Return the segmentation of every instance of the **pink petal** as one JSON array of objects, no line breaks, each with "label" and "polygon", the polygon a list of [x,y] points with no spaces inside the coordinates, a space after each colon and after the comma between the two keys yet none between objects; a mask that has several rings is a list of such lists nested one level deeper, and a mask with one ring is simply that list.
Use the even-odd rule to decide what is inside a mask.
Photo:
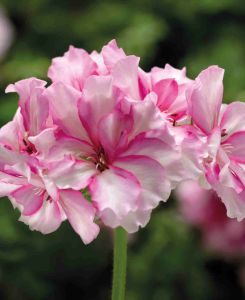
[{"label": "pink petal", "polygon": [[[133,174],[122,169],[114,167],[112,167],[97,175],[89,186],[93,201],[97,206],[102,219],[106,224],[110,226],[118,220],[116,219],[121,219],[127,215],[131,211],[136,211],[138,204],[138,199],[141,191],[140,184],[136,178]],[[106,213],[107,210],[111,211],[113,217],[107,220],[103,220],[104,212]]]},{"label": "pink petal", "polygon": [[128,115],[126,115],[117,110],[114,111],[114,112],[104,117],[100,122],[98,127],[99,133],[99,137],[103,148],[108,155],[108,159],[113,159],[116,152],[118,153],[122,149],[126,147],[128,140],[128,135],[132,128],[133,122],[132,118]]},{"label": "pink petal", "polygon": [[48,161],[52,162],[59,161],[63,159],[68,156],[71,156],[77,159],[86,158],[90,156],[94,151],[92,147],[88,142],[71,137],[67,136],[66,135],[61,133],[57,137],[57,139],[54,145],[50,150],[47,157],[45,158],[47,162]]},{"label": "pink petal", "polygon": [[29,216],[21,215],[20,219],[19,220],[23,222],[29,226],[31,230],[35,230],[39,231],[43,234],[48,234],[58,229],[62,221],[63,221],[61,208],[59,206],[56,201],[44,201],[43,204],[39,210],[34,214]]},{"label": "pink petal", "polygon": [[55,123],[68,135],[86,140],[87,140],[87,134],[81,123],[80,119],[79,119],[77,107],[78,101],[81,97],[81,93],[70,86],[66,85],[62,83],[55,83],[50,86],[46,91],[45,95],[49,99],[51,112],[53,118]]},{"label": "pink petal", "polygon": [[134,99],[140,99],[139,95],[138,76],[138,70],[139,58],[135,56],[129,56],[125,58],[117,62],[117,63],[113,68],[112,70],[113,84],[114,85],[120,89],[124,94]]},{"label": "pink petal", "polygon": [[[183,180],[185,171],[185,169],[181,163],[181,154],[180,150],[175,149],[174,141],[172,145],[165,142],[157,138],[147,138],[143,136],[139,136],[139,137],[133,140],[130,144],[127,150],[122,153],[121,156],[141,155],[146,156],[159,162],[164,168],[166,173],[165,174],[167,179],[170,180],[174,187],[178,182]],[[164,140],[164,131],[162,131],[163,140]],[[166,140],[168,138],[166,134]]]},{"label": "pink petal", "polygon": [[96,65],[89,55],[85,50],[76,48],[72,46],[70,46],[68,51],[64,55],[63,57],[58,57],[53,59],[50,67],[48,71],[48,77],[54,82],[62,82],[66,84],[70,85],[79,90],[82,90],[85,81],[88,76],[95,73]]},{"label": "pink petal", "polygon": [[245,103],[239,102],[234,102],[226,106],[224,113],[221,120],[220,126],[228,138],[228,136],[238,131],[245,131],[245,121],[244,123],[245,117]]},{"label": "pink petal", "polygon": [[83,188],[87,187],[90,182],[92,177],[98,172],[94,163],[85,160],[77,161],[66,158],[61,161],[56,163],[50,164],[50,170],[48,175],[55,183],[58,188],[62,189],[66,189],[71,188],[77,190],[83,189]]},{"label": "pink petal", "polygon": [[126,56],[122,48],[118,48],[118,46],[116,42],[116,40],[111,40],[107,45],[102,48],[101,54],[104,60],[104,62],[109,71],[110,70],[111,70],[116,63],[120,60],[126,57]]},{"label": "pink petal", "polygon": [[40,130],[44,129],[47,121],[49,110],[48,101],[43,95],[45,88],[46,82],[35,78],[30,78],[22,80],[10,85],[6,88],[6,92],[17,92],[19,95],[19,104],[21,108],[21,113],[23,117],[24,121],[25,129],[31,134],[29,135],[34,135],[39,134]]},{"label": "pink petal", "polygon": [[234,133],[225,140],[222,144],[223,149],[225,150],[230,159],[240,163],[245,163],[245,131],[241,131],[243,132],[236,132]]},{"label": "pink petal", "polygon": [[134,120],[134,124],[133,129],[130,134],[131,139],[132,138],[141,133],[144,133],[151,130],[158,129],[159,129],[165,126],[165,122],[160,111],[157,108],[154,102],[150,101],[152,100],[148,98],[147,99],[143,101],[139,101],[132,103],[131,107],[133,120]]},{"label": "pink petal", "polygon": [[157,83],[154,87],[153,90],[158,96],[158,100],[157,105],[161,111],[166,111],[172,104],[175,100],[178,94],[178,86],[175,80],[171,79],[166,79],[158,82]]},{"label": "pink petal", "polygon": [[27,185],[21,187],[15,191],[11,194],[11,197],[13,197],[17,203],[22,205],[23,207],[22,214],[25,216],[29,216],[35,214],[41,207],[43,203],[44,199],[44,191],[31,185]]},{"label": "pink petal", "polygon": [[69,190],[64,190],[61,192],[60,203],[71,225],[75,231],[81,238],[85,244],[92,242],[97,236],[99,232],[99,226],[94,223],[95,213],[95,208],[82,196],[81,192]]},{"label": "pink petal", "polygon": [[213,128],[217,126],[218,122],[218,118],[220,110],[222,100],[223,92],[223,80],[224,70],[216,66],[212,66],[207,69],[201,72],[197,78],[194,84],[192,89],[191,94],[188,98],[189,113],[194,121],[194,122],[204,133],[209,134]]},{"label": "pink petal", "polygon": [[151,73],[152,80],[153,84],[154,85],[161,80],[166,79],[174,79],[176,80],[178,84],[185,84],[191,82],[191,80],[190,79],[186,77],[186,70],[185,66],[183,69],[177,69],[168,64],[166,64],[164,68],[154,67],[152,68]]},{"label": "pink petal", "polygon": [[78,106],[79,115],[82,123],[87,130],[90,136],[94,143],[98,142],[98,138],[97,127],[99,122],[101,118],[108,114],[112,111],[116,104],[116,98],[113,94],[112,85],[112,80],[110,76],[91,76],[86,82],[84,87],[83,96],[79,101]]},{"label": "pink petal", "polygon": [[35,136],[31,136],[27,139],[35,146],[35,148],[40,156],[41,155],[45,158],[48,154],[50,150],[55,144],[56,140],[55,136],[55,132],[56,128],[47,128],[39,133],[39,134]]},{"label": "pink petal", "polygon": [[104,65],[104,61],[103,56],[96,51],[93,51],[90,55],[91,58],[96,64],[97,65],[96,74],[102,75],[106,75],[108,74],[108,70],[105,64]]},{"label": "pink petal", "polygon": [[226,207],[227,211],[227,216],[231,218],[235,218],[239,221],[242,221],[245,217],[245,190],[244,190],[240,193],[236,193],[234,189],[226,187],[223,186],[223,185],[219,185],[215,187],[215,189],[217,193]]},{"label": "pink petal", "polygon": [[9,122],[0,129],[0,143],[6,146],[10,149],[17,151],[19,151],[20,146],[20,142],[23,138],[23,134],[25,131],[23,123],[23,118],[21,114],[20,108],[18,108],[16,113],[12,121]]},{"label": "pink petal", "polygon": [[0,182],[0,197],[4,197],[7,196],[20,187],[19,185],[16,185],[3,182]]},{"label": "pink petal", "polygon": [[127,216],[120,221],[120,226],[121,226],[129,233],[134,233],[138,231],[140,226],[142,228],[146,226],[150,219],[151,214],[152,210],[137,210],[134,212],[129,212]]},{"label": "pink petal", "polygon": [[163,167],[156,161],[148,157],[144,156],[140,156],[132,155],[133,156],[128,156],[116,160],[113,165],[118,167],[129,172],[135,176],[139,182],[141,186],[140,203],[140,209],[145,210],[149,210],[154,208],[158,205],[160,201],[165,201],[169,198],[171,189],[169,182],[166,178],[165,172]]}]

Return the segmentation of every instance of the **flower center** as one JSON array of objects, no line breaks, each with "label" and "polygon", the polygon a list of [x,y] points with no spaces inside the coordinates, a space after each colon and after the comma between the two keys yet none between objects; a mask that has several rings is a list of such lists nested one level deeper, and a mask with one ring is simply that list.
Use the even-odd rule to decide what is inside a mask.
[{"label": "flower center", "polygon": [[37,152],[37,151],[34,145],[29,141],[27,133],[23,138],[24,150],[25,151],[29,154],[32,154]]},{"label": "flower center", "polygon": [[96,155],[96,161],[95,159],[96,169],[97,169],[101,172],[102,172],[109,168],[108,167],[107,163],[106,156],[104,149],[101,147],[100,147]]}]

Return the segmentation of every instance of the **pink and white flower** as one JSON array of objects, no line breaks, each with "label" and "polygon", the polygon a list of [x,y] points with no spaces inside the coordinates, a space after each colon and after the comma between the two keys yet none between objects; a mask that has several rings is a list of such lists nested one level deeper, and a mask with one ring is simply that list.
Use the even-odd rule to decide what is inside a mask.
[{"label": "pink and white flower", "polygon": [[244,122],[245,114],[245,103],[239,102],[234,102],[228,105],[221,106],[223,94],[223,78],[224,70],[216,66],[212,66],[200,73],[195,82],[188,93],[188,109],[193,123],[194,129],[202,140],[206,154],[203,158],[201,167],[204,171],[207,182],[217,193],[224,203],[227,209],[227,216],[241,220],[245,217],[245,126]]},{"label": "pink and white flower", "polygon": [[[54,136],[55,127],[48,127],[53,125],[49,115],[49,105],[47,100],[43,95],[45,82],[34,78],[23,80],[7,87],[7,92],[17,92],[19,95],[19,108],[13,120],[0,129],[0,162],[1,196],[8,196],[11,200],[14,206],[18,207],[21,213],[20,220],[29,225],[32,230],[37,230],[45,234],[55,231],[60,225],[63,220],[68,219],[74,229],[80,236],[85,243],[89,243],[97,236],[99,229],[97,225],[93,222],[95,215],[96,209],[84,198],[80,192],[70,189],[62,190],[57,187],[49,176],[52,166],[41,159],[50,144],[55,141]],[[43,154],[40,150],[44,150]]]},{"label": "pink and white flower", "polygon": [[[56,143],[49,153],[47,158],[54,162],[55,167],[50,175],[58,187],[62,189],[69,187],[78,190],[88,187],[91,196],[92,202],[97,208],[97,214],[106,225],[113,227],[122,226],[129,232],[134,232],[138,230],[139,226],[144,227],[149,220],[152,209],[156,207],[160,201],[167,201],[171,188],[171,180],[168,173],[171,165],[180,157],[174,138],[168,131],[166,124],[159,111],[148,96],[144,101],[138,101],[125,96],[124,90],[120,90],[118,86],[113,84],[117,81],[112,75],[92,75],[85,80],[82,91],[61,82],[54,83],[47,89],[46,96],[50,102],[52,118],[61,131],[56,134]],[[163,161],[167,162],[165,169]]]}]

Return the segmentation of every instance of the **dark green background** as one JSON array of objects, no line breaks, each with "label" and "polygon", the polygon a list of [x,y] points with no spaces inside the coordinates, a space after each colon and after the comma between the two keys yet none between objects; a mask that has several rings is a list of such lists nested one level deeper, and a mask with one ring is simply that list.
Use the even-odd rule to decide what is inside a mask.
[{"label": "dark green background", "polygon": [[[167,62],[176,67],[187,67],[189,76],[194,78],[200,70],[212,64],[218,64],[226,69],[225,78],[225,102],[245,99],[245,56],[244,29],[245,5],[243,0],[159,0],[106,1],[50,0],[1,0],[1,6],[5,8],[15,28],[15,39],[6,57],[0,64],[0,120],[1,126],[11,119],[17,106],[17,96],[3,94],[7,84],[30,76],[36,76],[47,80],[46,74],[51,58],[62,54],[70,44],[89,50],[100,50],[101,46],[113,38],[117,38],[120,46],[130,53],[141,56],[141,66],[148,71],[154,65],[163,66]],[[17,221],[19,214],[13,210],[7,199],[1,199],[0,204],[0,299],[21,300],[66,299],[109,300],[110,290],[112,243],[112,231],[102,227],[100,236],[90,246],[84,246],[67,222],[56,232],[45,237],[37,232],[32,232],[23,224]],[[199,232],[185,225],[178,214],[178,209],[174,199],[170,199],[168,204],[162,204],[154,211],[150,224],[138,233],[130,237],[129,247],[127,300],[239,300],[243,298],[242,286],[239,275],[245,259],[225,259],[207,251],[201,245]]]}]

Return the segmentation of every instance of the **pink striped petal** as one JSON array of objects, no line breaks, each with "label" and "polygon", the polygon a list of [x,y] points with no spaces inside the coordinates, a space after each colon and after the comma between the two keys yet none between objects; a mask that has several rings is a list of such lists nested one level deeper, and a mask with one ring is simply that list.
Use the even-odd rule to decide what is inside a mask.
[{"label": "pink striped petal", "polygon": [[58,57],[53,59],[48,71],[48,77],[54,82],[62,82],[66,84],[70,85],[79,90],[82,90],[85,81],[88,76],[95,73],[96,65],[92,59],[89,55],[85,50],[76,48],[72,46],[70,46],[68,51],[65,53],[63,57]]},{"label": "pink striped petal", "polygon": [[69,86],[62,83],[54,83],[46,90],[45,95],[49,100],[51,113],[55,123],[68,135],[86,140],[88,139],[87,134],[80,121],[77,108],[78,101],[81,97],[82,93]]},{"label": "pink striped petal", "polygon": [[31,230],[34,230],[39,231],[43,234],[48,234],[53,232],[58,229],[61,224],[63,220],[61,208],[59,206],[57,202],[53,201],[44,201],[42,206],[41,207],[36,213],[29,216],[21,215],[20,219],[19,220],[23,222],[29,226]]},{"label": "pink striped petal", "polygon": [[44,192],[42,189],[35,187],[31,185],[27,185],[21,187],[15,191],[11,194],[11,198],[12,196],[18,204],[22,205],[23,208],[22,213],[25,216],[29,216],[35,214],[41,207],[43,203],[44,199]]},{"label": "pink striped petal", "polygon": [[145,156],[141,156],[131,155],[116,160],[113,165],[118,167],[131,173],[136,177],[139,182],[141,186],[141,192],[140,196],[139,209],[144,210],[149,210],[154,208],[158,205],[160,201],[165,201],[169,198],[171,189],[169,181],[166,179],[166,175],[163,167],[156,161],[150,158]]},{"label": "pink striped petal", "polygon": [[87,201],[80,192],[71,190],[63,190],[60,195],[60,203],[66,215],[68,220],[75,231],[81,238],[85,244],[92,242],[97,236],[99,232],[99,226],[94,223],[95,213],[95,209],[92,204]]},{"label": "pink striped petal", "polygon": [[218,118],[220,111],[223,93],[223,80],[224,70],[216,66],[211,66],[205,70],[200,73],[195,82],[192,89],[191,94],[188,98],[189,113],[194,121],[194,122],[204,133],[209,134],[213,128],[217,126],[218,122]]},{"label": "pink striped petal", "polygon": [[34,78],[31,78],[22,80],[10,85],[6,88],[6,92],[17,92],[19,95],[19,104],[21,108],[21,113],[23,117],[25,128],[30,134],[30,135],[34,135],[38,134],[41,130],[45,128],[48,116],[49,110],[48,100],[43,96],[44,88],[47,82]]},{"label": "pink striped petal", "polygon": [[154,87],[153,90],[158,96],[158,100],[157,104],[158,108],[162,111],[166,111],[173,103],[175,101],[178,94],[178,86],[176,81],[172,79],[167,79],[159,81]]},{"label": "pink striped petal", "polygon": [[111,41],[106,45],[102,48],[101,54],[103,58],[105,64],[109,71],[110,71],[117,62],[122,59],[126,57],[126,56],[122,48],[118,48],[118,46],[115,39]]},{"label": "pink striped petal", "polygon": [[112,84],[112,78],[109,76],[92,76],[86,81],[83,92],[83,97],[79,100],[78,105],[79,116],[82,123],[88,132],[91,139],[94,143],[98,143],[98,136],[97,127],[99,122],[101,118],[112,112],[112,111],[116,104],[116,98],[113,93]]},{"label": "pink striped petal", "polygon": [[112,70],[113,84],[114,85],[120,89],[124,94],[134,99],[140,99],[139,93],[138,78],[138,70],[139,58],[135,56],[129,56],[120,60],[119,60]]},{"label": "pink striped petal", "polygon": [[127,215],[130,211],[134,211],[137,209],[139,196],[141,191],[140,184],[136,177],[131,173],[124,170],[120,168],[115,167],[111,167],[95,177],[89,187],[93,201],[97,206],[102,219],[103,221],[104,213],[105,212],[110,210],[113,217],[106,220],[106,224],[110,226],[118,219],[121,219]]},{"label": "pink striped petal", "polygon": [[222,144],[223,149],[225,150],[230,159],[231,159],[239,163],[245,163],[245,131],[241,132],[236,132],[234,133],[225,140]]},{"label": "pink striped petal", "polygon": [[98,172],[94,163],[89,161],[84,160],[78,161],[73,160],[66,158],[61,161],[56,163],[50,164],[50,170],[48,175],[54,182],[57,187],[61,189],[66,189],[71,188],[77,190],[83,189],[83,188],[87,187],[90,182],[92,177]]},{"label": "pink striped petal", "polygon": [[234,102],[228,105],[227,105],[224,111],[221,121],[220,126],[223,131],[224,137],[224,139],[229,136],[238,131],[245,131],[245,121],[244,123],[245,117],[245,103],[241,102]]}]

